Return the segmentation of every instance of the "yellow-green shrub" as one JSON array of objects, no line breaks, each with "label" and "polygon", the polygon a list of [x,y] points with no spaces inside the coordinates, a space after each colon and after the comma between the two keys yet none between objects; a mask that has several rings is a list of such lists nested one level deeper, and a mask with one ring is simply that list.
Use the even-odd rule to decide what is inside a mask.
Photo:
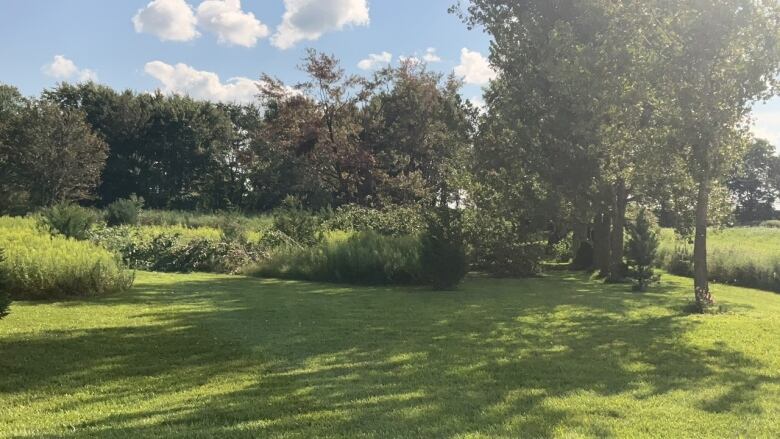
[{"label": "yellow-green shrub", "polygon": [[12,296],[25,299],[37,299],[72,296],[94,296],[118,292],[129,288],[132,284],[134,274],[124,268],[117,256],[106,250],[88,242],[78,241],[60,236],[50,236],[37,230],[34,220],[2,217],[0,221],[0,246],[4,251],[5,259],[0,266],[5,276],[5,287]]}]

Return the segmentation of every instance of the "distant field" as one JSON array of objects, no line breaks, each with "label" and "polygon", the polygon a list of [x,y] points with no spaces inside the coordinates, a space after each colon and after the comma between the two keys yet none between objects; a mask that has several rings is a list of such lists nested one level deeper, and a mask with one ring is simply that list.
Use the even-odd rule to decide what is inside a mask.
[{"label": "distant field", "polygon": [[[718,282],[729,283],[780,292],[780,229],[759,227],[740,227],[720,230],[712,230],[708,236],[708,262],[711,278]],[[661,236],[661,244],[659,252],[659,258],[663,267],[678,274],[685,274],[686,264],[680,263],[674,266],[673,258],[692,255],[692,244],[686,241],[677,239],[671,229],[663,229]]]}]

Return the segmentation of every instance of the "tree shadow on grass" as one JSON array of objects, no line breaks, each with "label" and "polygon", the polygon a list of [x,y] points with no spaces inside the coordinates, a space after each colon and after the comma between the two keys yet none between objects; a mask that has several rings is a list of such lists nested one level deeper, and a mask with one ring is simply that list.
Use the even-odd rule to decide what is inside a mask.
[{"label": "tree shadow on grass", "polygon": [[[239,278],[222,278],[174,283],[140,283],[131,294],[89,301],[100,306],[139,305],[133,317],[153,324],[47,332],[35,337],[0,340],[0,350],[11,354],[0,361],[9,378],[0,384],[0,392],[40,402],[55,395],[65,400],[49,411],[83,411],[102,404],[122,402],[122,409],[95,416],[86,415],[72,430],[51,431],[51,437],[88,437],[107,433],[128,437],[353,437],[437,437],[471,433],[549,438],[561,429],[597,436],[611,435],[609,419],[625,420],[629,413],[604,405],[574,407],[550,402],[577,395],[609,398],[628,394],[638,401],[676,391],[691,391],[715,381],[728,387],[721,397],[701,403],[701,409],[712,412],[761,412],[754,399],[765,385],[778,383],[777,379],[754,371],[763,365],[726,346],[703,350],[685,342],[685,335],[697,322],[681,313],[683,299],[669,297],[673,284],[639,296],[624,286],[589,282],[581,276],[562,273],[541,280],[473,280],[458,292],[433,292],[412,288],[367,288]],[[86,388],[84,396],[68,397]]]}]

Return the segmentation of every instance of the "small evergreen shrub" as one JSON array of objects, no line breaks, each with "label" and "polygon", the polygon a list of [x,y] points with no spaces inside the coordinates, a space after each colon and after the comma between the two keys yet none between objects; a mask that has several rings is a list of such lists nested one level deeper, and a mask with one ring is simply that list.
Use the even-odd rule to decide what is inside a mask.
[{"label": "small evergreen shrub", "polygon": [[105,215],[106,221],[109,226],[132,225],[138,224],[143,205],[143,199],[133,196],[128,199],[119,199],[108,205],[105,210]]},{"label": "small evergreen shrub", "polygon": [[82,207],[72,203],[59,203],[41,211],[40,222],[41,227],[53,233],[78,240],[85,240],[89,238],[89,233],[96,225],[100,223],[100,215],[95,210]]},{"label": "small evergreen shrub", "polygon": [[301,202],[298,198],[289,195],[283,202],[281,207],[274,213],[273,229],[284,234],[302,246],[311,246],[316,244],[321,241],[322,237],[320,230],[321,221],[314,213],[304,208]]},{"label": "small evergreen shrub", "polygon": [[638,213],[635,223],[629,227],[629,237],[626,251],[626,255],[629,269],[628,274],[635,282],[635,289],[641,292],[645,291],[647,287],[655,278],[653,267],[657,254],[659,242],[650,214],[644,207]]},{"label": "small evergreen shrub", "polygon": [[428,215],[427,228],[422,237],[421,263],[423,272],[434,289],[441,290],[453,289],[460,283],[467,273],[467,262],[460,213],[445,206]]}]

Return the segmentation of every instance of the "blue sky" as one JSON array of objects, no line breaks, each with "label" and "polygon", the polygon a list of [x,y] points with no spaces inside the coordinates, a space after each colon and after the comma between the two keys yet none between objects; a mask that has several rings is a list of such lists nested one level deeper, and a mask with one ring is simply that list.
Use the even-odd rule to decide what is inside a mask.
[{"label": "blue sky", "polygon": [[[215,100],[251,100],[255,81],[263,71],[293,83],[303,78],[296,68],[307,47],[338,55],[347,70],[356,73],[367,73],[389,60],[396,64],[401,56],[429,59],[429,68],[447,73],[454,71],[466,80],[463,95],[472,99],[481,96],[481,88],[493,74],[484,57],[488,54],[489,37],[478,30],[470,30],[447,10],[453,0],[68,0],[5,0],[0,3],[0,53],[0,81],[17,86],[27,95],[34,95],[62,80],[75,81],[91,78],[119,89],[129,88],[139,91],[163,90],[169,92],[185,92],[197,97]],[[756,107],[756,134],[780,145],[780,100]]]},{"label": "blue sky", "polygon": [[[446,12],[454,0],[258,0],[254,1],[148,0],[40,0],[10,1],[0,1],[0,57],[3,61],[0,81],[18,86],[26,95],[34,95],[62,80],[75,81],[90,77],[116,88],[146,91],[157,89],[181,91],[217,100],[245,99],[250,88],[230,78],[257,79],[264,71],[291,83],[303,78],[296,68],[308,47],[337,55],[349,71],[367,74],[357,66],[373,54],[384,61],[389,53],[394,64],[402,56],[441,60],[429,63],[431,69],[449,73],[460,65],[463,48],[469,50],[466,59],[480,63],[476,53],[487,56],[489,37],[478,30],[469,31],[458,18]],[[458,71],[469,76],[463,94],[469,98],[479,96],[486,72],[468,62]],[[365,61],[362,67],[374,67],[382,63]],[[215,85],[213,76],[204,73],[219,75],[219,85]],[[277,28],[284,23],[290,24],[282,33]],[[219,87],[232,83],[238,86],[228,89]],[[284,21],[286,11],[291,18]]]}]

